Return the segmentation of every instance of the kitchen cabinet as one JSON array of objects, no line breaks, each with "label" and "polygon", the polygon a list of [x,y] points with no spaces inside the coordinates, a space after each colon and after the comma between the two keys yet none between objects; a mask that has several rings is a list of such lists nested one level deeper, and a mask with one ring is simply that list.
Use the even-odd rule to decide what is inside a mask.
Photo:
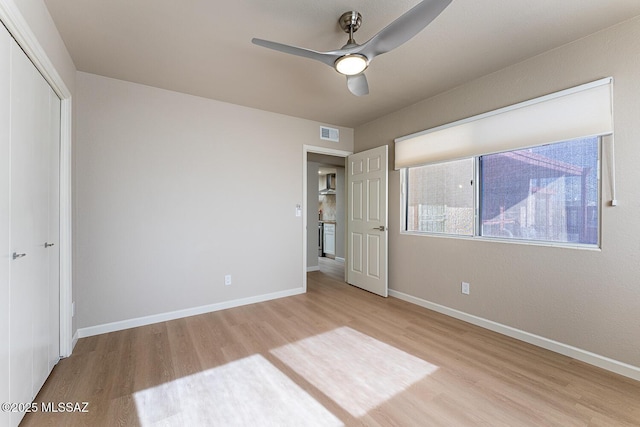
[{"label": "kitchen cabinet", "polygon": [[323,243],[324,253],[330,255],[335,255],[335,227],[336,227],[335,223],[324,223],[324,239]]}]

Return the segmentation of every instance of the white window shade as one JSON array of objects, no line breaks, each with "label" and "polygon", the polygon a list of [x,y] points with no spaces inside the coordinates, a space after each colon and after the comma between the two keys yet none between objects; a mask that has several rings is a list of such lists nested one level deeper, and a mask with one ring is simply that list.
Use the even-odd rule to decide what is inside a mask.
[{"label": "white window shade", "polygon": [[613,134],[612,78],[606,78],[483,114],[396,139],[395,143],[395,169],[512,150],[588,136]]}]

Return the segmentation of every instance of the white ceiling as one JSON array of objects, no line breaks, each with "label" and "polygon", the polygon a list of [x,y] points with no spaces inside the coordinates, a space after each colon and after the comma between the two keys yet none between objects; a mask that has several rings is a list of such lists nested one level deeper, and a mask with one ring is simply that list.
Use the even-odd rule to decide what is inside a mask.
[{"label": "white ceiling", "polygon": [[354,38],[361,44],[416,4],[418,0],[233,0],[229,1],[211,0],[44,0],[61,34],[78,70],[336,125],[354,127],[510,65],[585,36],[640,14],[640,0],[456,0],[420,34],[397,49],[376,58],[366,72],[371,95],[356,98],[347,89],[344,77],[322,63],[269,50],[252,44],[251,39],[255,37],[322,51],[334,50],[345,44],[347,38],[337,24],[338,17],[345,11],[357,9],[363,16],[363,25]]}]

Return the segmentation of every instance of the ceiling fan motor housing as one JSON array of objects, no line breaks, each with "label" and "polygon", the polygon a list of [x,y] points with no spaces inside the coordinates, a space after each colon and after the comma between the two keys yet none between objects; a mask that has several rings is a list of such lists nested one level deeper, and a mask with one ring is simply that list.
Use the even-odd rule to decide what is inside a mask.
[{"label": "ceiling fan motor housing", "polygon": [[350,11],[342,14],[338,21],[341,29],[347,33],[353,33],[357,31],[360,27],[362,23],[362,17],[360,13],[356,11]]}]

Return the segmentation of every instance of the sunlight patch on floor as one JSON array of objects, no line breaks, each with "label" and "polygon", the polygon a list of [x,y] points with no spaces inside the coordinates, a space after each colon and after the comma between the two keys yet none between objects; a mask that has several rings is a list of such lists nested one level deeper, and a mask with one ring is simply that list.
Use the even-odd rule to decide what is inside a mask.
[{"label": "sunlight patch on floor", "polygon": [[271,351],[274,355],[352,415],[356,417],[360,417],[422,379],[436,371],[438,367],[364,334],[347,327],[343,327],[290,344]]},{"label": "sunlight patch on floor", "polygon": [[212,425],[231,426],[246,426],[250,425],[271,426],[343,426],[343,423],[261,355],[253,355],[215,368],[185,377],[148,389],[137,392],[134,395],[140,425],[144,427],[157,426],[208,426]]}]

